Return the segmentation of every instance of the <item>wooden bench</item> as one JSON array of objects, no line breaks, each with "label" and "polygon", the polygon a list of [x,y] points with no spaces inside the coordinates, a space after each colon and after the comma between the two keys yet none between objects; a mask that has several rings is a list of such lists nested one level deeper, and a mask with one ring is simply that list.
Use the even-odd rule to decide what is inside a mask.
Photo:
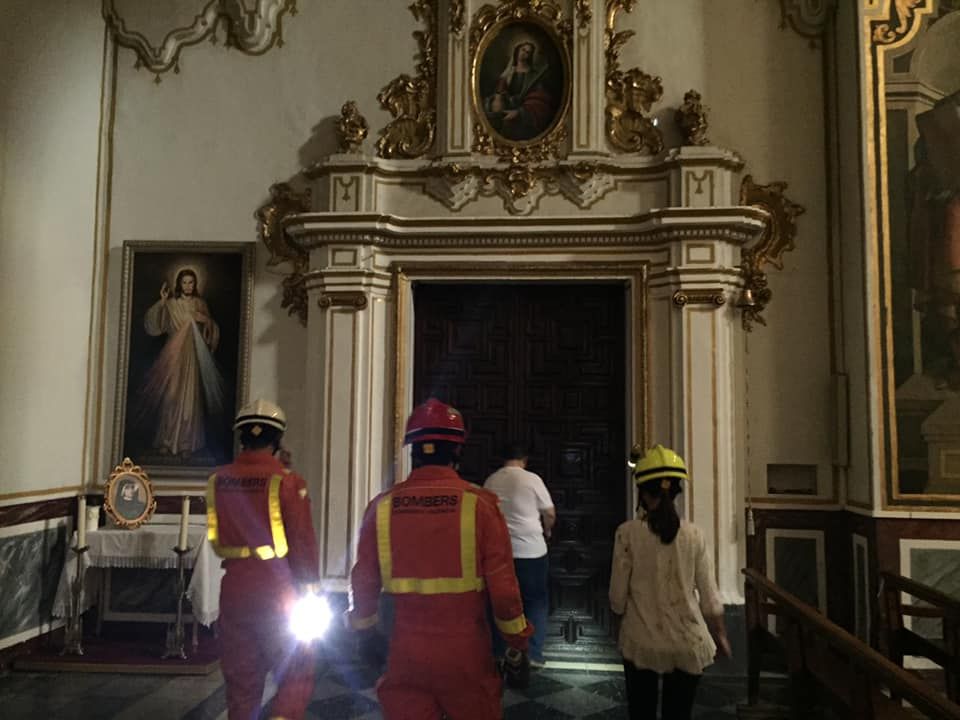
[{"label": "wooden bench", "polygon": [[[852,720],[914,720],[917,716],[940,720],[960,720],[960,707],[921,680],[827,619],[815,609],[804,603],[756,571],[748,568],[742,571],[746,577],[746,614],[748,634],[748,705],[756,705],[759,697],[760,657],[766,648],[777,647],[784,653],[789,674],[801,691],[795,694],[796,705],[794,709],[796,717],[810,717],[814,693],[805,689],[811,680],[826,691],[826,696],[845,718]],[[777,634],[770,633],[767,624],[770,615],[777,616]],[[913,706],[908,711],[898,699],[903,698]]]},{"label": "wooden bench", "polygon": [[[960,701],[960,601],[922,583],[890,572],[880,572],[880,642],[886,656],[902,668],[905,656],[916,656],[926,658],[943,667],[946,695],[955,702]],[[905,626],[904,617],[934,618],[942,622],[941,637],[933,639],[922,636]],[[903,602],[903,595],[910,595],[914,600],[908,603]]]}]

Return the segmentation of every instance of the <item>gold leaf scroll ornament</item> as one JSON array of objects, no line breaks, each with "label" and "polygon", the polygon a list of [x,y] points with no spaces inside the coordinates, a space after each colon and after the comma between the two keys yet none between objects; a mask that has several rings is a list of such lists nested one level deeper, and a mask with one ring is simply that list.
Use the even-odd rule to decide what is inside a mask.
[{"label": "gold leaf scroll ornament", "polygon": [[751,175],[746,175],[741,183],[740,204],[760,208],[768,214],[769,220],[762,236],[753,246],[742,251],[741,269],[744,275],[744,294],[738,305],[743,311],[743,327],[750,332],[754,321],[766,326],[766,322],[761,314],[773,296],[763,269],[768,264],[778,269],[783,269],[782,254],[794,249],[797,230],[797,218],[805,212],[805,208],[793,202],[784,195],[788,183],[778,181],[763,185],[754,182]]},{"label": "gold leaf scroll ornament", "polygon": [[307,323],[307,295],[304,281],[309,265],[309,256],[305,251],[291,243],[283,225],[284,219],[291,215],[308,211],[311,205],[311,195],[309,189],[299,192],[286,182],[272,184],[269,190],[271,199],[254,213],[258,224],[258,236],[271,254],[266,266],[273,267],[285,262],[291,264],[291,271],[286,274],[282,282],[282,293],[281,308],[287,309],[289,315],[296,315],[305,327]]}]

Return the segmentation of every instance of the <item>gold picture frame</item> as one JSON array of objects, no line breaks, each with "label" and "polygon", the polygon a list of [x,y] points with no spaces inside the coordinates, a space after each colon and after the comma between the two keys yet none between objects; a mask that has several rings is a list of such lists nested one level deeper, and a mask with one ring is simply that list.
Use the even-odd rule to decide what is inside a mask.
[{"label": "gold picture frame", "polygon": [[564,140],[572,93],[572,77],[570,53],[570,37],[558,8],[551,3],[531,4],[513,1],[497,7],[485,6],[475,16],[471,31],[471,93],[475,124],[475,149],[481,152],[509,157],[517,151],[533,150],[538,159],[557,155]]},{"label": "gold picture frame", "polygon": [[[952,50],[960,33],[960,8],[954,0],[899,2],[863,2],[861,31],[864,101],[866,248],[868,307],[864,342],[871,354],[869,382],[877,398],[876,432],[880,439],[879,452],[871,457],[870,475],[883,477],[879,501],[883,510],[956,512],[960,493],[960,475],[957,471],[960,429],[953,419],[960,389],[960,365],[956,353],[955,305],[958,294],[948,281],[957,267],[948,264],[946,222],[948,212],[956,213],[960,199],[955,182],[958,152],[956,108],[960,107],[960,86],[955,81],[960,63]],[[861,495],[847,500],[850,505],[870,508],[873,498],[861,489]],[[943,165],[952,176],[944,183]]]},{"label": "gold picture frame", "polygon": [[156,479],[176,478],[205,480],[214,467],[231,462],[235,451],[232,429],[233,414],[247,401],[255,260],[255,243],[136,241],[125,241],[123,248],[119,352],[111,461],[133,456]]},{"label": "gold picture frame", "polygon": [[104,486],[104,510],[116,526],[128,529],[135,529],[149,520],[155,511],[157,502],[147,473],[127,457],[111,473]]}]

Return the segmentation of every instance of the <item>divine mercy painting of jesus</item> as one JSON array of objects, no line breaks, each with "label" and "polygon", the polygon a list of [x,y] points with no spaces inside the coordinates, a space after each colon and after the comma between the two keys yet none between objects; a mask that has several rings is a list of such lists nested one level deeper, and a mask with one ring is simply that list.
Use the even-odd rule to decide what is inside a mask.
[{"label": "divine mercy painting of jesus", "polygon": [[124,278],[120,374],[115,455],[136,458],[138,464],[178,475],[198,473],[232,459],[233,447],[230,419],[245,395],[252,258],[252,245],[127,242],[124,247]]}]

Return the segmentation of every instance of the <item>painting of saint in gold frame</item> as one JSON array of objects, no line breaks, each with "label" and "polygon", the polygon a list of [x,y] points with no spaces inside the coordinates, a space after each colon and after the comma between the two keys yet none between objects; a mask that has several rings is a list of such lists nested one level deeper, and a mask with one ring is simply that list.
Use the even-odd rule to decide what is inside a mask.
[{"label": "painting of saint in gold frame", "polygon": [[156,508],[156,501],[148,476],[141,467],[133,464],[130,458],[124,458],[123,462],[114,469],[104,486],[104,510],[116,526],[134,530],[151,518]]},{"label": "painting of saint in gold frame", "polygon": [[536,144],[551,135],[563,122],[570,99],[570,65],[567,49],[554,29],[534,16],[521,19],[506,19],[491,26],[480,40],[473,60],[472,87],[475,112],[489,135],[500,145],[523,146]]}]

